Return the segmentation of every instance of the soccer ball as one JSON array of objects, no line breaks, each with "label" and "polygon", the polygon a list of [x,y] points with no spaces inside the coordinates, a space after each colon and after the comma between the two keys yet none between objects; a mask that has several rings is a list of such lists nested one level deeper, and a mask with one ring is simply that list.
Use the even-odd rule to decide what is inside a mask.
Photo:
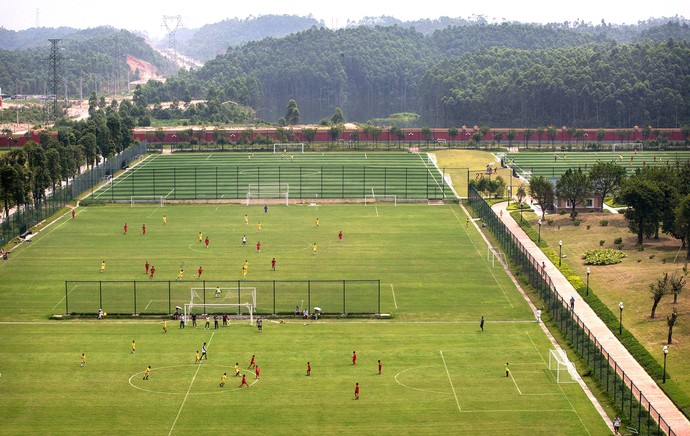
[{"label": "soccer ball", "polygon": [[105,312],[104,311],[103,316],[107,316],[107,312]]}]

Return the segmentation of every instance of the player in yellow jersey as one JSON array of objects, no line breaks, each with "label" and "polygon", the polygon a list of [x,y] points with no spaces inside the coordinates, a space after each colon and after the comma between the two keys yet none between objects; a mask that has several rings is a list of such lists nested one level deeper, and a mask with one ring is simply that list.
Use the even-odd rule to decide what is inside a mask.
[{"label": "player in yellow jersey", "polygon": [[315,241],[312,248],[313,252],[313,255],[316,255],[317,251],[317,245]]},{"label": "player in yellow jersey", "polygon": [[84,353],[82,353],[81,356],[80,367],[85,367],[86,363],[86,358]]},{"label": "player in yellow jersey", "polygon": [[224,387],[225,383],[226,383],[227,375],[225,372],[221,377],[220,387]]},{"label": "player in yellow jersey", "polygon": [[167,217],[164,213],[162,220],[163,220],[163,225],[166,225],[167,223]]},{"label": "player in yellow jersey", "polygon": [[242,272],[243,278],[246,278],[247,272],[248,274],[248,269],[246,265],[245,264],[242,268]]},{"label": "player in yellow jersey", "polygon": [[143,380],[148,380],[149,378],[151,368],[150,364],[145,370],[143,378]]},{"label": "player in yellow jersey", "polygon": [[177,279],[178,280],[183,280],[184,276],[184,271],[182,268],[178,274]]},{"label": "player in yellow jersey", "polygon": [[318,228],[320,226],[320,222],[319,218],[316,218],[315,223],[316,227]]},{"label": "player in yellow jersey", "polygon": [[200,355],[198,350],[196,351],[195,360],[195,364],[197,363],[201,363],[201,360]]},{"label": "player in yellow jersey", "polygon": [[163,329],[164,333],[167,333],[167,320],[163,320]]},{"label": "player in yellow jersey", "polygon": [[235,366],[235,377],[239,376],[240,374],[240,369],[238,365],[238,363],[236,363]]},{"label": "player in yellow jersey", "polygon": [[201,243],[203,242],[203,236],[201,231],[199,232],[198,233],[198,242]]},{"label": "player in yellow jersey", "polygon": [[257,226],[258,233],[261,233],[261,223],[259,222],[258,221]]},{"label": "player in yellow jersey", "polygon": [[245,225],[248,225],[248,215],[246,214],[245,213],[244,218]]},{"label": "player in yellow jersey", "polygon": [[100,266],[100,268],[99,272],[103,273],[105,270],[106,266],[106,262],[107,261],[103,260]]},{"label": "player in yellow jersey", "polygon": [[134,340],[132,340],[131,347],[131,354],[135,354],[136,352],[136,344]]}]

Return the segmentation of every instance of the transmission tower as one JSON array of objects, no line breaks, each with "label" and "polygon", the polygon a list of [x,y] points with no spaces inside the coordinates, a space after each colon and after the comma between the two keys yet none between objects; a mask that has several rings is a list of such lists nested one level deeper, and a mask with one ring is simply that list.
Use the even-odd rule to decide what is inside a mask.
[{"label": "transmission tower", "polygon": [[49,59],[49,84],[48,88],[52,93],[53,104],[52,119],[56,119],[58,116],[58,98],[60,82],[59,71],[60,73],[60,52],[57,44],[62,40],[60,39],[48,39],[51,43],[51,49]]},{"label": "transmission tower", "polygon": [[173,59],[175,62],[177,57],[175,49],[176,44],[175,35],[177,30],[181,25],[182,19],[180,15],[173,16],[169,16],[163,15],[163,21],[162,26],[167,30],[168,36],[168,48]]}]

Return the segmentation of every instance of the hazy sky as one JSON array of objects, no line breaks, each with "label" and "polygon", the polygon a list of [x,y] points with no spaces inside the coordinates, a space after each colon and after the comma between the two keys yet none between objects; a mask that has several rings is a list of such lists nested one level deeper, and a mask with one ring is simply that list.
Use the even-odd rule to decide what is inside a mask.
[{"label": "hazy sky", "polygon": [[681,16],[690,19],[690,0],[657,0],[652,2],[612,0],[581,0],[577,1],[531,0],[522,1],[508,0],[459,1],[447,0],[354,0],[338,1],[316,0],[261,0],[257,1],[217,0],[135,0],[115,0],[111,1],[87,0],[4,0],[0,10],[0,26],[14,31],[35,27],[55,27],[66,26],[80,29],[105,25],[137,31],[144,31],[153,36],[164,35],[163,16],[181,16],[183,26],[193,28],[231,18],[243,18],[270,14],[311,15],[329,27],[344,27],[348,20],[356,21],[364,17],[392,16],[404,21],[423,18],[484,16],[490,21],[513,21],[546,23],[582,20],[596,24],[603,19],[608,23],[622,23],[631,24],[650,18]]}]

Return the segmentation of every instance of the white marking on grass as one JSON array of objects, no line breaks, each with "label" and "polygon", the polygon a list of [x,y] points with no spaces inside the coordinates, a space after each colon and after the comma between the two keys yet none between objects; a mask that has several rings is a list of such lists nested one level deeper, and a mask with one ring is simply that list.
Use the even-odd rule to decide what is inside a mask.
[{"label": "white marking on grass", "polygon": [[157,207],[146,217],[149,218],[155,214],[153,213],[156,213],[158,211],[159,207]]},{"label": "white marking on grass", "polygon": [[429,368],[433,366],[421,366],[419,367],[414,367],[403,370],[397,373],[394,378],[397,383],[403,387],[422,392],[427,392],[444,395],[451,395],[447,392],[433,391],[434,390],[416,388],[405,384],[398,380],[399,376],[408,371],[418,369],[425,368]]},{"label": "white marking on grass", "polygon": [[150,300],[146,306],[145,306],[144,310],[147,310],[149,306],[154,300]]},{"label": "white marking on grass", "polygon": [[212,156],[212,154],[209,154],[207,158],[204,160],[209,160]]},{"label": "white marking on grass", "polygon": [[509,371],[509,375],[515,386],[519,394],[519,395],[523,395],[521,391],[512,374],[512,371]]},{"label": "white marking on grass", "polygon": [[375,204],[375,208],[376,216],[379,217],[378,209],[376,205]]},{"label": "white marking on grass", "polygon": [[65,297],[70,295],[69,294],[77,287],[77,284],[75,284],[72,289],[67,292],[66,296],[65,296],[63,296],[60,300],[52,309],[53,310],[55,310],[59,304],[60,305],[65,299]]},{"label": "white marking on grass", "polygon": [[390,284],[390,285],[392,292],[394,303],[394,305],[396,309],[398,308],[395,294],[393,284]]},{"label": "white marking on grass", "polygon": [[[156,390],[140,387],[133,383],[133,377],[140,376],[145,372],[141,371],[132,375],[129,379],[129,385],[134,388],[142,391],[156,394],[169,395],[183,395],[183,392],[169,392]],[[221,394],[226,392],[242,390],[244,388],[238,387],[233,388],[227,388],[216,390],[212,392],[197,392],[191,393],[188,395],[210,395]],[[190,365],[173,365],[161,367],[152,368],[151,372],[172,368],[188,367]],[[227,369],[227,367],[218,365],[208,365],[207,363],[206,367],[211,366],[217,368]],[[249,385],[253,385],[259,381],[255,379]]]},{"label": "white marking on grass", "polygon": [[[508,296],[505,291],[505,289],[501,286],[493,272],[491,268],[488,267],[488,262],[486,262],[487,270],[491,275],[499,289],[500,289],[511,308],[515,308],[514,307]],[[477,252],[480,256],[483,256],[482,252],[480,251],[478,247],[474,242],[470,236],[469,240],[474,247]],[[462,224],[462,222],[455,210],[451,206],[451,210],[455,216],[458,222]],[[501,263],[505,270],[507,267]],[[469,237],[469,233],[467,230],[468,235]],[[500,257],[499,260],[500,262]]]},{"label": "white marking on grass", "polygon": [[454,386],[450,375],[446,364],[445,358],[444,358],[442,350],[440,350],[440,353],[445,369],[453,394],[456,403],[458,408],[459,413],[460,412],[462,411],[460,406]]},{"label": "white marking on grass", "polygon": [[[202,365],[198,365],[193,377],[190,383],[182,403],[175,419],[169,432],[168,436],[171,435],[175,427],[177,421],[185,404],[190,392],[193,385],[196,377]],[[213,332],[210,338],[207,343],[207,348],[209,347],[215,332]]]},{"label": "white marking on grass", "polygon": [[166,199],[172,194],[173,194],[173,193],[175,189],[174,188],[163,198],[167,198]]}]

